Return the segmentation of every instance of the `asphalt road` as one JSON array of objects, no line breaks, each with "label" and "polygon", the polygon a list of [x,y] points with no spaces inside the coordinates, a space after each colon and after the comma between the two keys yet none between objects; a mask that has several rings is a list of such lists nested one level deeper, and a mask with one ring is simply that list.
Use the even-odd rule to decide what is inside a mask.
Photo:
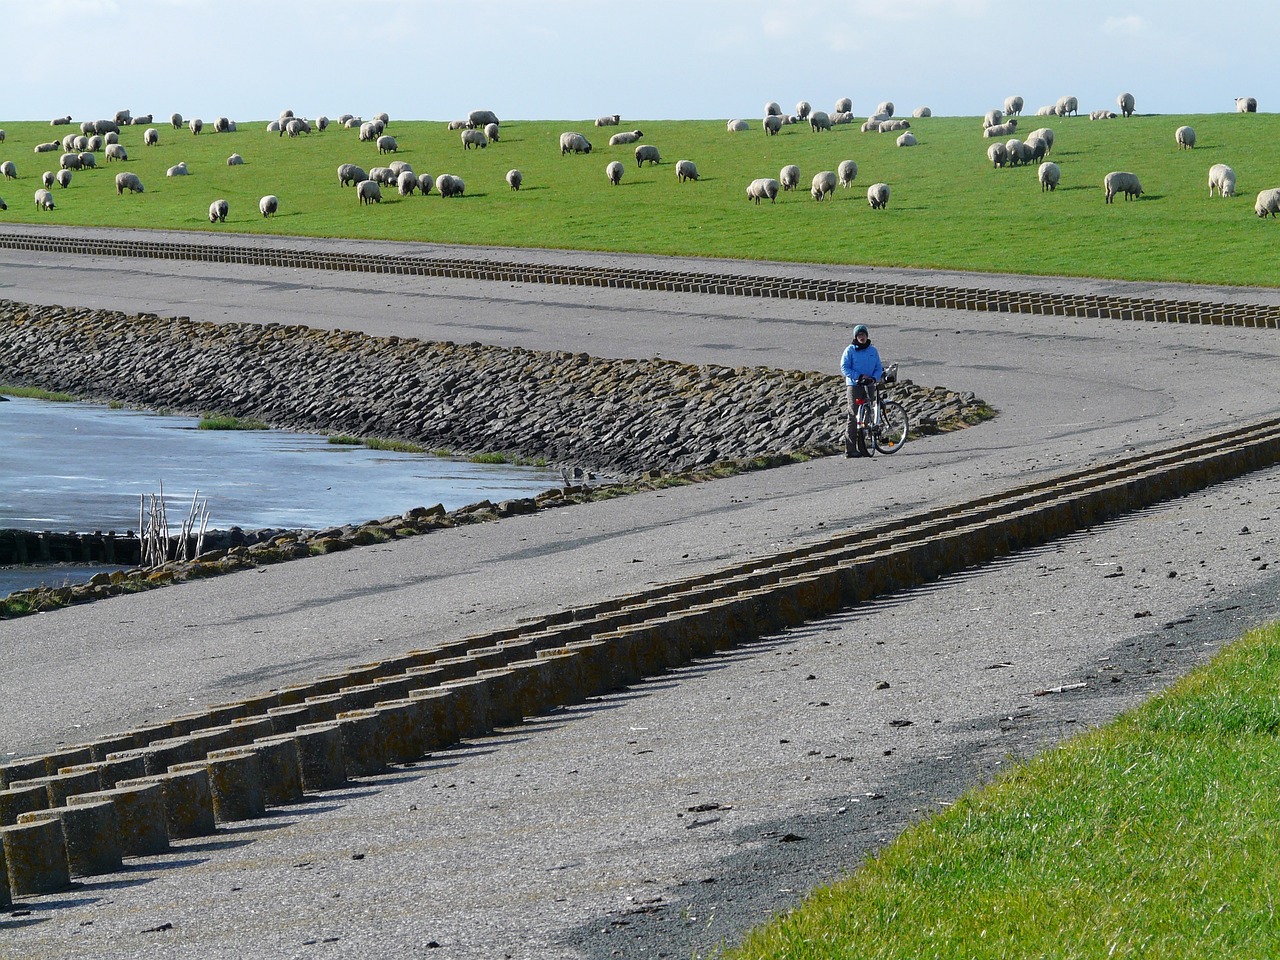
[{"label": "asphalt road", "polygon": [[[27,914],[0,920],[0,957],[364,957],[684,957],[740,938],[745,931],[1011,761],[1132,707],[1252,624],[1277,617],[1279,492],[1271,470],[748,646],[333,793],[58,895],[22,902]],[[1276,331],[975,313],[49,255],[0,249],[0,297],[224,321],[300,323],[411,337],[833,372],[853,323],[868,322],[878,348],[914,381],[976,392],[1001,412],[990,424],[909,444],[895,458],[831,459],[710,483],[538,514],[0,623],[0,753],[26,754],[575,604],[613,596],[869,522],[1275,411]],[[725,271],[854,277],[1272,302],[1276,293],[1010,277],[980,278],[877,270],[725,263]],[[489,255],[554,262],[618,262],[619,257],[491,251]],[[1043,697],[1035,691],[1082,681],[1086,687]]]}]

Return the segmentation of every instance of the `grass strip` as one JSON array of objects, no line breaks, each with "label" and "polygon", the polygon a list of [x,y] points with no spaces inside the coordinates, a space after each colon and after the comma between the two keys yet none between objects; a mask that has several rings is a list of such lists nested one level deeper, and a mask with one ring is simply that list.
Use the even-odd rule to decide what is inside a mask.
[{"label": "grass strip", "polygon": [[0,396],[45,400],[53,402],[74,402],[78,399],[70,394],[45,390],[40,388],[5,385],[0,385]]},{"label": "grass strip", "polygon": [[197,429],[204,430],[249,430],[254,431],[271,429],[265,422],[255,418],[241,418],[236,416],[207,414],[202,417],[197,425]]},{"label": "grass strip", "polygon": [[1280,623],[1251,632],[1154,699],[1099,730],[1079,737],[967,794],[945,812],[907,831],[843,882],[814,892],[799,909],[753,932],[741,947],[727,955],[735,960],[814,960],[830,958],[985,958],[1036,957],[1253,958],[1273,955],[1280,938],[1280,750]]}]

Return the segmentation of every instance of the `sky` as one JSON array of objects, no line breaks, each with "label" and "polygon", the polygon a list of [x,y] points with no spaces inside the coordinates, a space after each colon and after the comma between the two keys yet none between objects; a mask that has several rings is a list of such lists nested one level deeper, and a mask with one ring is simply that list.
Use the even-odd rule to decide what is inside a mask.
[{"label": "sky", "polygon": [[304,117],[388,114],[392,120],[450,120],[482,107],[504,119],[587,120],[614,113],[628,120],[759,118],[770,100],[792,113],[801,99],[830,112],[839,97],[852,97],[855,115],[866,116],[882,99],[894,102],[899,116],[926,105],[937,115],[980,116],[1012,95],[1023,96],[1028,112],[1068,94],[1078,98],[1081,111],[1114,107],[1119,92],[1134,93],[1138,113],[1185,114],[1231,112],[1236,97],[1255,96],[1262,112],[1280,111],[1280,76],[1272,52],[1280,25],[1280,6],[1272,0],[1236,0],[1226,6],[1191,0],[713,0],[0,0],[6,84],[0,95],[0,118],[9,120],[98,119],[126,108],[137,114],[269,121],[287,108]]}]

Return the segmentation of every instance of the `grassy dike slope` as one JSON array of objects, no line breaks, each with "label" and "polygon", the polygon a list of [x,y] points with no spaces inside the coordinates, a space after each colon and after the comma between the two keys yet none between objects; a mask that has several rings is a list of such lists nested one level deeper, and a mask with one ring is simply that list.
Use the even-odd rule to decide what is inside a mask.
[{"label": "grassy dike slope", "polygon": [[[993,170],[977,117],[912,119],[917,147],[897,148],[895,134],[863,133],[852,123],[818,135],[797,124],[770,138],[758,127],[730,135],[723,121],[639,121],[599,130],[586,121],[512,121],[489,148],[464,150],[459,135],[438,121],[391,121],[400,152],[381,156],[352,129],[337,128],[294,139],[266,131],[264,122],[241,122],[236,133],[195,135],[159,123],[159,146],[142,146],[143,127],[123,127],[121,138],[130,159],[75,174],[69,188],[54,187],[57,210],[36,211],[32,198],[43,171],[56,169],[60,152],[36,154],[32,148],[77,128],[30,122],[7,124],[0,158],[17,164],[18,180],[0,182],[0,193],[9,205],[0,222],[182,229],[545,247],[735,258],[920,267],[1239,285],[1275,285],[1274,253],[1279,225],[1257,219],[1252,208],[1258,190],[1280,185],[1280,115],[1218,114],[1090,121],[1087,117],[1020,118],[1021,137],[1043,124],[1056,132],[1052,159],[1063,171],[1057,192],[1041,192],[1034,166]],[[339,189],[336,168],[345,161],[369,168],[402,159],[420,173],[453,173],[466,181],[466,196],[447,201],[436,195],[401,198],[385,186],[383,203],[361,207],[352,188]],[[745,198],[746,183],[797,163],[803,188],[757,207]],[[860,166],[854,186],[819,204],[808,195],[811,177],[847,159]],[[1139,202],[1104,204],[1101,180],[1111,170],[1135,171],[1147,192]],[[636,128],[662,153],[662,164],[637,169],[632,145],[608,147],[610,133]],[[1207,169],[1221,161],[1237,171],[1238,196],[1209,199]],[[595,145],[592,154],[560,156],[557,139],[564,130],[581,131]],[[119,170],[135,171],[147,188],[142,195],[116,196],[113,181]],[[891,184],[892,197],[886,212],[869,209],[865,188],[878,180]],[[673,167],[679,159],[695,161],[701,181],[677,184]],[[227,224],[209,225],[206,209],[217,197],[230,200]],[[1184,122],[1197,129],[1197,148],[1179,150],[1173,131]],[[280,197],[279,215],[264,220],[256,204],[265,193]],[[626,167],[621,186],[610,186],[603,168],[615,158]],[[524,189],[511,192],[503,177],[513,167],[524,172]],[[164,171],[183,160],[191,175],[167,179]],[[232,151],[244,156],[244,166],[225,165]]]}]

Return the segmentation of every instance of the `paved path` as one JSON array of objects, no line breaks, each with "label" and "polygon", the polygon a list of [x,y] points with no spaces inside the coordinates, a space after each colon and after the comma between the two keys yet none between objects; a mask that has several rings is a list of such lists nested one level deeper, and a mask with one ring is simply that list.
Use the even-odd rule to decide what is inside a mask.
[{"label": "paved path", "polygon": [[[176,956],[648,957],[684,956],[740,934],[1005,762],[1134,704],[1254,621],[1277,616],[1277,478],[1258,475],[731,653],[320,798],[62,895],[25,902],[31,915],[0,921],[0,956],[130,957],[162,945]],[[833,459],[718,482],[513,519],[0,624],[0,752],[28,753],[537,614],[654,584],[929,504],[964,499],[1014,478],[1051,471],[1275,410],[1276,332],[777,301],[47,255],[0,250],[0,297],[224,321],[305,323],[385,334],[708,362],[832,370],[853,323],[869,322],[880,350],[914,380],[975,391],[1002,412],[983,427],[910,444],[897,456],[868,462]],[[1141,287],[1140,294],[1273,300],[1272,292]],[[1119,284],[999,277],[997,283],[1115,293]],[[768,264],[769,273],[886,277],[893,272]],[[1035,690],[1088,678],[1080,693],[1035,698]],[[549,262],[618,260],[546,251]]]}]

